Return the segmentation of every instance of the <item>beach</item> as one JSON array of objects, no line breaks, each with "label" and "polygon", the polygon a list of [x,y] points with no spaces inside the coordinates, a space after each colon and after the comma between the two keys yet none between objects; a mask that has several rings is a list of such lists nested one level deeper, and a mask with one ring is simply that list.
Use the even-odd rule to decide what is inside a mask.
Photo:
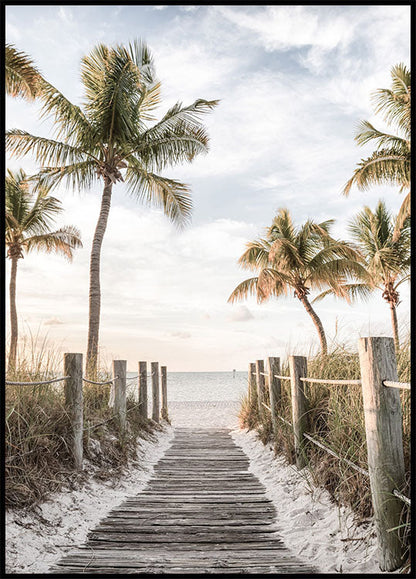
[{"label": "beach", "polygon": [[255,433],[239,429],[237,415],[240,401],[218,400],[219,401],[170,402],[171,426],[166,424],[163,431],[150,436],[148,440],[141,440],[136,459],[122,478],[116,481],[105,481],[94,480],[91,466],[84,464],[89,477],[80,488],[66,490],[53,496],[36,509],[36,514],[10,510],[6,515],[7,529],[6,545],[7,573],[48,573],[48,569],[62,556],[78,545],[83,543],[88,533],[105,515],[112,508],[144,489],[153,472],[153,467],[169,447],[175,432],[175,427],[202,428],[208,427],[229,428],[234,440],[250,458],[250,469],[265,487],[267,496],[273,501],[278,514],[279,533],[286,544],[298,558],[313,565],[324,573],[378,573],[376,538],[373,524],[369,522],[356,526],[351,512],[332,503],[327,493],[321,489],[314,489],[311,480],[306,474],[287,464],[283,458],[275,457],[270,447],[263,445],[256,437]]}]

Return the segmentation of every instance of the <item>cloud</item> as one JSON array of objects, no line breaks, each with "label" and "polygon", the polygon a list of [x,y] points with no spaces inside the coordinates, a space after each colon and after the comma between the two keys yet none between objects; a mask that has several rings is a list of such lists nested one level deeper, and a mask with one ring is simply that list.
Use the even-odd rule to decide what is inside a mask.
[{"label": "cloud", "polygon": [[239,306],[229,315],[227,319],[230,321],[234,321],[241,322],[250,320],[255,318],[251,312],[247,307],[247,306],[242,305],[240,306]]},{"label": "cloud", "polygon": [[65,323],[61,320],[55,317],[48,319],[45,322],[44,320],[44,325],[61,325]]}]

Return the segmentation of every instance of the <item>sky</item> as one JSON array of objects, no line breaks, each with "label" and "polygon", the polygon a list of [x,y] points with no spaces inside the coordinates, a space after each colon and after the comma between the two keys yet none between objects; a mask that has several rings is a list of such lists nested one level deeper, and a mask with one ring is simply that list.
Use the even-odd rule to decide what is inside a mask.
[{"label": "sky", "polygon": [[[112,359],[127,359],[129,371],[136,371],[138,360],[158,361],[172,371],[216,371],[245,370],[250,362],[270,356],[307,355],[320,347],[315,327],[299,300],[292,296],[258,305],[253,297],[236,304],[226,303],[234,287],[253,274],[240,268],[237,262],[247,242],[261,236],[280,207],[288,208],[296,225],[309,218],[319,221],[335,218],[332,234],[337,238],[349,240],[348,223],[366,204],[372,209],[383,198],[392,214],[397,213],[403,198],[392,186],[379,186],[363,193],[354,188],[347,199],[340,192],[361,158],[371,155],[372,146],[359,147],[353,139],[359,120],[367,119],[381,129],[387,128],[379,114],[375,115],[370,95],[377,89],[391,87],[391,67],[402,62],[410,67],[410,6],[367,5],[291,6],[257,5],[64,5],[6,6],[6,41],[30,55],[48,81],[76,104],[84,103],[79,62],[98,44],[124,44],[142,38],[152,51],[157,75],[162,84],[162,102],[156,112],[158,120],[175,102],[190,104],[199,98],[221,102],[203,121],[210,136],[209,152],[188,163],[165,170],[164,175],[190,184],[193,201],[193,222],[180,232],[159,210],[142,206],[127,194],[121,182],[114,187],[110,216],[102,248],[100,350],[103,365],[110,365]],[[74,225],[80,229],[84,248],[76,251],[72,264],[59,256],[31,253],[18,262],[17,303],[21,341],[31,334],[46,339],[53,349],[65,352],[87,352],[89,256],[102,193],[102,181],[89,190],[76,192],[61,185],[51,193],[62,201],[63,211],[55,226]],[[345,343],[355,347],[360,336],[392,335],[388,305],[378,292],[367,302],[350,305],[330,297],[316,304],[330,344]],[[52,136],[50,120],[39,120],[40,105],[6,97],[6,128],[18,128],[42,136]],[[403,333],[409,325],[409,288],[402,286],[398,317]],[[38,169],[33,157],[7,158],[7,167],[33,173]],[[11,268],[6,263],[6,285]]]}]

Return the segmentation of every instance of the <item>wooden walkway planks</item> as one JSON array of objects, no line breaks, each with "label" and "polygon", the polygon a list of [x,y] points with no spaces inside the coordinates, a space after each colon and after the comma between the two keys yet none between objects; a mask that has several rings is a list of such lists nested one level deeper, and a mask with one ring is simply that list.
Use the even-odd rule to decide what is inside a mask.
[{"label": "wooden walkway planks", "polygon": [[264,487],[253,474],[248,471],[249,459],[234,442],[227,429],[182,429],[176,429],[172,445],[155,467],[155,472],[144,491],[124,502],[107,515],[90,534],[84,546],[74,550],[60,560],[50,572],[54,574],[139,574],[240,573],[265,574],[278,573],[309,574],[317,572],[296,559],[284,545],[279,536],[275,520],[276,514],[273,504],[266,496]]}]

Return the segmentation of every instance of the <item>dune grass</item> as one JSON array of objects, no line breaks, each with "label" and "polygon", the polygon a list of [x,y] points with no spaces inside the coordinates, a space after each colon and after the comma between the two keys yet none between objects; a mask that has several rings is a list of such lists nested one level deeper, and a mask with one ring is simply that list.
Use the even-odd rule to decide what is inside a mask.
[{"label": "dune grass", "polygon": [[[361,386],[340,386],[306,383],[305,390],[309,407],[309,433],[340,456],[348,459],[363,469],[367,469],[367,454]],[[337,504],[351,507],[356,514],[358,522],[366,520],[373,515],[369,479],[307,440],[306,449],[309,470],[314,483],[326,489]],[[276,454],[284,455],[290,464],[295,464],[295,453],[292,427],[280,420],[276,436],[273,432],[270,411],[259,412],[256,399],[251,401],[246,396],[242,402],[239,417],[241,426],[256,431],[263,443],[273,445]],[[359,355],[342,345],[337,345],[325,359],[320,354],[308,357],[308,377],[326,379],[360,379]],[[401,395],[403,418],[403,438],[406,479],[406,488],[401,491],[408,495],[410,491],[410,430],[411,424],[410,391],[402,390]],[[397,359],[399,381],[410,382],[410,337],[402,343]],[[290,381],[281,380],[281,399],[278,405],[278,414],[288,422],[292,421],[291,408]],[[406,533],[410,530],[410,510],[404,502],[402,518]],[[282,375],[289,375],[288,362],[284,361],[282,365]]]},{"label": "dune grass", "polygon": [[[86,472],[76,473],[72,467],[72,456],[68,444],[71,428],[64,401],[63,381],[53,384],[32,386],[26,385],[6,385],[5,390],[5,440],[6,508],[33,508],[53,493],[65,487],[70,488],[87,477]],[[110,385],[99,385],[85,384],[83,392],[84,406],[84,454],[90,474],[92,469],[94,476],[101,479],[120,476],[128,463],[136,454],[138,436],[144,438],[159,427],[152,421],[143,419],[137,412],[137,402],[132,396],[127,399],[128,428],[122,431],[112,409],[108,407]],[[16,366],[7,376],[7,382],[30,382],[43,381],[62,375],[62,354],[48,344],[46,339],[31,336],[22,344]],[[106,368],[99,370],[98,381],[109,380],[110,374]]]}]

